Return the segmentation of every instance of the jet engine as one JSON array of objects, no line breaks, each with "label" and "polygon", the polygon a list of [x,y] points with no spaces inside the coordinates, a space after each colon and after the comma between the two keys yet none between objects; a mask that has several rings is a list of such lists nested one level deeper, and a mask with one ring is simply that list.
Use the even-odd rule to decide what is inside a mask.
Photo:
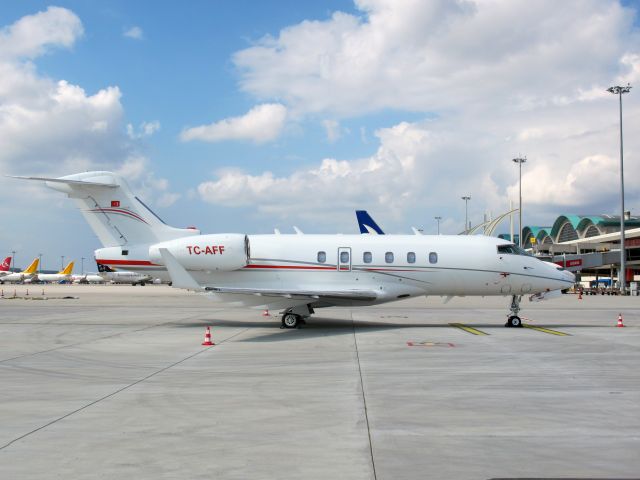
[{"label": "jet engine", "polygon": [[149,247],[149,259],[155,264],[164,264],[160,251],[161,247],[167,249],[185,269],[205,271],[231,271],[241,269],[249,263],[250,249],[248,236],[243,234],[211,234],[185,237],[155,244]]}]

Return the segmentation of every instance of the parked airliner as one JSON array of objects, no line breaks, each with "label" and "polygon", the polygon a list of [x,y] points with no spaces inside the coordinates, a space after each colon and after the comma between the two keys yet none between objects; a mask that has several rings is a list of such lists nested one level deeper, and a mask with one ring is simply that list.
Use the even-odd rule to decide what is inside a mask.
[{"label": "parked airliner", "polygon": [[72,260],[66,267],[57,273],[48,274],[44,273],[38,273],[34,275],[31,279],[25,281],[25,283],[46,282],[57,282],[72,281],[72,274],[74,263]]},{"label": "parked airliner", "polygon": [[168,226],[131,192],[125,180],[110,172],[85,172],[60,178],[18,177],[46,182],[47,186],[64,193],[73,199],[105,247],[95,251],[97,263],[111,266],[120,266],[132,271],[159,276],[166,268],[174,287],[207,293],[214,299],[233,305],[282,310],[282,326],[292,328],[318,308],[334,306],[359,306],[374,305],[411,297],[434,295],[447,296],[511,296],[507,326],[521,326],[519,312],[522,295],[529,294],[543,298],[550,293],[574,285],[574,275],[552,264],[539,261],[508,241],[484,236],[380,235],[248,235],[240,233],[202,234],[196,229],[179,229]]},{"label": "parked airliner", "polygon": [[144,286],[148,283],[152,283],[153,279],[149,275],[137,273],[132,271],[118,271],[104,264],[98,263],[97,265],[99,273],[97,274],[105,281],[117,284],[130,284],[133,286],[139,285]]},{"label": "parked airliner", "polygon": [[38,268],[39,260],[37,256],[30,265],[25,270],[18,272],[12,272],[2,276],[0,276],[0,284],[4,284],[6,282],[13,283],[17,283],[22,282],[33,277],[36,273]]}]

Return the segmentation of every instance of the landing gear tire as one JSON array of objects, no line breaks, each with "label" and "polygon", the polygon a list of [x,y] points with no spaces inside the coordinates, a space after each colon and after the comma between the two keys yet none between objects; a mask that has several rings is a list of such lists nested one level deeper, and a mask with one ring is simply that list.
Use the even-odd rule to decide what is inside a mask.
[{"label": "landing gear tire", "polygon": [[282,327],[287,328],[297,328],[299,324],[300,322],[301,324],[301,317],[298,315],[291,313],[286,313],[282,318]]},{"label": "landing gear tire", "polygon": [[522,327],[522,322],[519,316],[510,316],[507,321],[506,325],[504,326],[509,327],[517,328]]}]

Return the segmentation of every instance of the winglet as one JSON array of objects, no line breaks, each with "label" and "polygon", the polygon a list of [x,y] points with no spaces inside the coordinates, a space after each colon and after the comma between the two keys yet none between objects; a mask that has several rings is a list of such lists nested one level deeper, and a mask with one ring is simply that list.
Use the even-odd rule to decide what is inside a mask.
[{"label": "winglet", "polygon": [[159,252],[168,271],[172,281],[172,286],[175,288],[179,288],[191,290],[201,290],[204,288],[199,284],[196,281],[166,248],[159,248]]}]

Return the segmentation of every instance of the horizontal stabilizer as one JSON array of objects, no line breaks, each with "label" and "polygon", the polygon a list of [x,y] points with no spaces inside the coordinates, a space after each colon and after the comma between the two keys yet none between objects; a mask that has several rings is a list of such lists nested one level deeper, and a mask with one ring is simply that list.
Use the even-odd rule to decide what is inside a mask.
[{"label": "horizontal stabilizer", "polygon": [[74,180],[61,178],[35,177],[19,176],[15,176],[7,175],[7,177],[12,178],[28,180],[41,181],[74,185],[98,186],[102,187],[115,188],[119,186],[115,184],[97,182],[91,182],[78,180]]}]

